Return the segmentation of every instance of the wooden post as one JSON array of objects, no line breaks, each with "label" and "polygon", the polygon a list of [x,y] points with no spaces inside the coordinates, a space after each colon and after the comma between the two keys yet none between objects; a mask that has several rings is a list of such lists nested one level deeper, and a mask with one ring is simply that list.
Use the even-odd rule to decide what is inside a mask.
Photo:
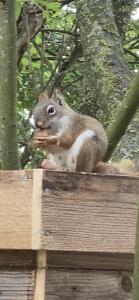
[{"label": "wooden post", "polygon": [[45,276],[47,263],[46,262],[46,251],[44,250],[41,250],[37,251],[37,268],[36,272],[35,287],[34,296],[34,300],[44,300],[45,298]]},{"label": "wooden post", "polygon": [[133,300],[139,300],[139,201],[138,203],[138,212],[137,217],[136,234],[136,241],[135,250],[134,267],[134,275],[133,292]]},{"label": "wooden post", "polygon": [[40,248],[40,244],[41,226],[41,203],[42,187],[43,171],[40,169],[35,169],[33,172],[33,180],[32,199],[32,249],[37,250],[41,249]]}]

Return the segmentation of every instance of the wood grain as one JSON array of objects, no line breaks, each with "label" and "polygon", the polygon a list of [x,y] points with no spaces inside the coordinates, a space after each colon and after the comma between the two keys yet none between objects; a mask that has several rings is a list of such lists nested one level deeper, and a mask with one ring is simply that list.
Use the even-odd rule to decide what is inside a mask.
[{"label": "wood grain", "polygon": [[118,253],[104,253],[98,252],[100,253],[90,252],[73,252],[67,251],[63,252],[57,251],[48,251],[47,254],[47,261],[49,269],[56,269],[58,268],[63,269],[70,268],[74,269],[99,270],[124,270],[129,271],[129,270],[133,271],[133,262],[134,256],[132,252],[132,254],[122,253],[124,254]]},{"label": "wood grain", "polygon": [[0,250],[0,266],[1,270],[3,268],[8,269],[6,268],[19,269],[35,269],[36,261],[36,253],[35,251],[25,250],[21,251],[23,250],[16,251],[18,250]]},{"label": "wood grain", "polygon": [[36,255],[35,251],[25,251],[7,250],[9,251],[4,250],[0,250],[0,299],[3,300],[33,300],[34,288],[35,273],[36,261]]},{"label": "wood grain", "polygon": [[41,219],[40,221],[41,213],[41,204],[42,182],[42,172],[44,171],[38,169],[33,171],[29,170],[25,171],[0,171],[0,190],[1,194],[0,201],[0,249],[40,249],[40,229]]},{"label": "wood grain", "polygon": [[105,300],[132,300],[131,294],[132,290],[132,281],[131,274],[127,272],[112,272],[104,271],[106,272],[98,271],[90,271],[86,270],[82,271],[76,270],[78,271],[68,270],[49,270],[46,280],[46,295],[45,300]]},{"label": "wood grain", "polygon": [[33,300],[34,282],[34,271],[22,270],[0,270],[0,299],[3,300]]},{"label": "wood grain", "polygon": [[32,186],[33,182],[32,177],[32,173],[27,171],[0,171],[0,190],[1,194],[0,199],[0,249],[31,249],[31,242],[32,220]]},{"label": "wood grain", "polygon": [[35,286],[34,296],[34,300],[45,300],[45,286],[46,264],[46,251],[44,250],[41,250],[37,251],[37,267],[36,271]]},{"label": "wood grain", "polygon": [[35,169],[33,173],[33,182],[32,201],[32,249],[40,249],[40,245],[41,227],[41,208],[42,202],[41,204],[42,188],[42,184],[43,170],[41,169]]},{"label": "wood grain", "polygon": [[117,176],[107,176],[87,174],[70,174],[66,173],[46,172],[45,171],[43,181],[42,214],[42,248],[53,251],[91,252],[102,253],[117,253],[122,254],[126,253],[133,254],[134,250],[136,217],[137,208],[136,204],[139,197],[139,177]]},{"label": "wood grain", "polygon": [[[133,264],[137,202],[139,198],[139,177],[97,175],[87,174],[56,172],[47,172],[40,170],[34,170],[34,176],[32,171],[28,171],[0,172],[0,249],[0,274],[0,300],[44,300],[97,300],[131,300],[132,286],[132,278],[129,270],[133,270]],[[47,251],[47,273],[46,270],[46,253],[45,248]],[[37,251],[29,251],[32,249],[44,249]],[[36,265],[36,253],[38,253],[37,260]]]}]

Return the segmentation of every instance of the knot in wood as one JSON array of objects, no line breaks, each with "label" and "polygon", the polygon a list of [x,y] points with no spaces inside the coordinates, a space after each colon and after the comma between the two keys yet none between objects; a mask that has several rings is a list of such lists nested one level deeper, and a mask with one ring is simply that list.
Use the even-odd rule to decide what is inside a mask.
[{"label": "knot in wood", "polygon": [[131,277],[127,274],[124,274],[122,277],[121,284],[122,288],[124,291],[129,293],[131,291],[132,287],[132,281]]}]

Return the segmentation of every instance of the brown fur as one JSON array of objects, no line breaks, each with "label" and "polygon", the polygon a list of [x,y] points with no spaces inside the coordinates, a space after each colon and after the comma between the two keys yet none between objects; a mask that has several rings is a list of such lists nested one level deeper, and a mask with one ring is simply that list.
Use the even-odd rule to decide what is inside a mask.
[{"label": "brown fur", "polygon": [[135,161],[125,160],[124,160],[117,163],[109,163],[99,162],[93,170],[92,172],[95,173],[105,174],[116,175],[124,175],[135,176],[139,176],[139,170],[137,166]]},{"label": "brown fur", "polygon": [[83,146],[82,146],[81,150],[77,159],[77,162],[76,171],[88,172],[92,172],[92,171],[96,165],[98,161],[100,161],[101,152],[101,148],[100,151],[98,150],[100,146],[99,144],[90,139],[89,138]]},{"label": "brown fur", "polygon": [[[66,103],[63,99],[61,94],[55,92],[50,99],[44,94],[41,95],[38,103],[34,109],[33,114],[36,126],[40,128],[40,135],[42,135],[42,131],[47,131],[47,136],[40,140],[38,131],[37,137],[34,141],[34,145],[41,148],[47,149],[50,153],[54,154],[62,152],[64,149],[68,150],[73,144],[81,133],[87,130],[93,131],[96,136],[86,140],[81,148],[77,159],[76,170],[77,171],[91,172],[95,167],[98,162],[102,159],[106,152],[108,144],[106,133],[102,125],[95,119],[87,116],[81,115],[72,110]],[[47,109],[52,104],[55,108],[56,113],[52,116],[48,114]],[[68,125],[61,128],[61,117],[66,117],[69,121]],[[54,139],[49,139],[52,135]]]}]

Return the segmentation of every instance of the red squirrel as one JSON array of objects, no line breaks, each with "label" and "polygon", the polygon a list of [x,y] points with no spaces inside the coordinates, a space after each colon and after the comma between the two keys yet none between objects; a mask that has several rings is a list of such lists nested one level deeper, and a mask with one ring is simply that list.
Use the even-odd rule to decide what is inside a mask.
[{"label": "red squirrel", "polygon": [[70,108],[59,91],[55,90],[50,98],[45,92],[41,94],[38,102],[33,111],[32,118],[33,123],[36,129],[32,143],[36,147],[45,149],[49,152],[49,157],[43,161],[42,166],[44,169],[51,170],[66,170],[72,172],[76,171],[109,174],[115,174],[138,175],[138,171],[135,170],[134,162],[129,162],[129,161],[111,164],[102,162],[104,156],[107,150],[108,144],[107,136],[105,130],[98,120],[91,117],[79,114]]},{"label": "red squirrel", "polygon": [[49,160],[45,160],[42,165],[45,169],[56,168],[60,169],[64,168],[72,172],[76,171],[87,172],[92,172],[96,166],[98,162],[102,160],[106,152],[108,145],[108,141],[106,133],[103,127],[100,122],[95,119],[85,115],[81,115],[70,108],[64,100],[63,96],[61,94],[58,90],[55,90],[50,98],[44,93],[40,94],[39,101],[33,111],[32,119],[37,130],[34,137],[34,146],[45,149],[49,152]]}]

